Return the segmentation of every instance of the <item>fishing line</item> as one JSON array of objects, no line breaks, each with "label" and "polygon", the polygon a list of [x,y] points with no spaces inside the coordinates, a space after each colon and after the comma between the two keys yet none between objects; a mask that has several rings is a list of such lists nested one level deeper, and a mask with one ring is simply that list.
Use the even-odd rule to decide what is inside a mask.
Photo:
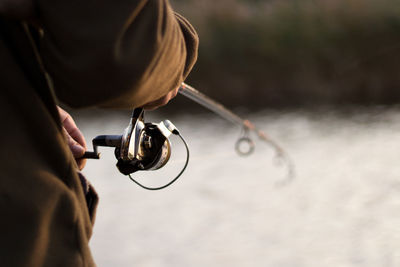
[{"label": "fishing line", "polygon": [[181,134],[177,131],[177,133],[173,133],[179,136],[183,143],[184,143],[187,154],[186,161],[182,169],[178,174],[176,177],[166,184],[162,186],[158,187],[150,187],[146,186],[134,179],[131,175],[131,174],[128,175],[131,181],[132,181],[142,188],[148,190],[154,191],[163,189],[171,185],[178,180],[178,179],[183,173],[187,167],[188,165],[190,156],[189,151],[188,145],[187,143]]}]

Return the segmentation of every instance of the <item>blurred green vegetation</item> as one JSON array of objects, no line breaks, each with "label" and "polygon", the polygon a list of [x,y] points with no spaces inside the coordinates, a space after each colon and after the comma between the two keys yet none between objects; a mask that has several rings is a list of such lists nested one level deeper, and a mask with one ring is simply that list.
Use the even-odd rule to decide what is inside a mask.
[{"label": "blurred green vegetation", "polygon": [[340,106],[358,104],[366,105],[389,104],[397,104],[400,100],[400,0],[220,0],[216,1],[206,0],[172,0],[172,4],[175,9],[189,19],[198,31],[200,38],[200,52],[198,62],[187,81],[200,90],[230,106],[243,106],[250,108],[314,106],[327,105]]}]

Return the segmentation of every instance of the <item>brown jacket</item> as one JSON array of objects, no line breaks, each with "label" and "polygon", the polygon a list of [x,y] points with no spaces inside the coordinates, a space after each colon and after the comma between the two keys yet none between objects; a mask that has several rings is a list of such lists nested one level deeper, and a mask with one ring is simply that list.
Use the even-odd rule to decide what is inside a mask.
[{"label": "brown jacket", "polygon": [[[167,0],[122,0],[118,1],[36,0],[0,0],[0,120],[1,124],[0,145],[0,266],[95,266],[87,243],[91,235],[96,200],[88,207],[74,160],[64,138],[55,105],[58,100],[75,107],[97,106],[121,108],[133,108],[159,98],[178,86],[191,70],[197,55],[197,36],[190,24],[183,18],[173,12]],[[47,88],[45,79],[36,58],[38,54],[54,85]],[[34,21],[44,33],[39,39],[30,24],[21,21]],[[32,43],[35,38],[38,53],[34,53]]]}]

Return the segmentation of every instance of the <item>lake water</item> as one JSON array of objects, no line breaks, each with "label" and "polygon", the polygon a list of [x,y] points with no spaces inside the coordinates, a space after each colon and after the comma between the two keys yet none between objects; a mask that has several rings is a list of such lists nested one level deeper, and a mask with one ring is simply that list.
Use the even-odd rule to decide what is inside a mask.
[{"label": "lake water", "polygon": [[[84,172],[94,185],[101,197],[91,247],[98,266],[185,267],[190,266],[269,267],[357,267],[400,266],[400,110],[374,109],[345,115],[334,112],[263,112],[247,116],[285,148],[296,164],[296,177],[284,186],[279,186],[277,182],[285,177],[285,168],[274,163],[274,154],[271,148],[256,140],[256,150],[251,157],[239,157],[234,150],[234,144],[241,130],[211,114],[167,118],[174,122],[189,143],[191,156],[190,163],[186,171],[176,183],[162,191],[144,191],[116,170],[112,149],[100,148],[102,160],[89,160]],[[129,113],[113,113],[106,117],[78,117],[77,122],[88,140],[99,134],[121,134],[128,121]],[[173,158],[162,170],[137,176],[138,180],[150,185],[159,185],[166,182],[177,173],[184,162],[184,148],[173,138]],[[156,113],[149,116],[149,120],[160,121],[164,117]]]}]

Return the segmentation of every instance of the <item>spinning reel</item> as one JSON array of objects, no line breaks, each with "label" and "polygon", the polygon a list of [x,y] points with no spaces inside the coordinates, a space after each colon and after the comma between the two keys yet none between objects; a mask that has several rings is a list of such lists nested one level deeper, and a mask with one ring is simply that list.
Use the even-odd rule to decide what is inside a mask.
[{"label": "spinning reel", "polygon": [[[144,122],[144,110],[141,108],[136,108],[133,112],[128,126],[125,130],[123,135],[99,135],[92,140],[93,148],[93,152],[85,152],[84,158],[100,159],[100,154],[98,151],[98,146],[111,147],[115,147],[115,156],[117,160],[116,166],[121,173],[129,176],[131,180],[143,188],[150,190],[157,190],[165,188],[175,182],[181,175],[187,167],[189,159],[189,151],[187,143],[180,134],[178,130],[169,120],[165,120],[157,124]],[[131,174],[138,171],[155,170],[162,168],[169,161],[171,154],[171,144],[168,138],[173,134],[179,136],[185,146],[187,154],[187,158],[184,167],[175,178],[165,185],[158,187],[147,187],[132,178]]]}]

